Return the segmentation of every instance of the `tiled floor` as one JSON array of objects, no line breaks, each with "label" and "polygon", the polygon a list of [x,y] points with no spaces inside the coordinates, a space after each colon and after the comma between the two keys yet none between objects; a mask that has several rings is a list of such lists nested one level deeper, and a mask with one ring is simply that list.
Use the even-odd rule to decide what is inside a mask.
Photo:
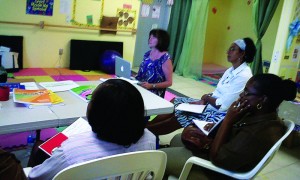
[{"label": "tiled floor", "polygon": [[[255,179],[264,180],[296,180],[300,179],[300,147],[291,148],[281,147],[279,151],[272,160]],[[184,78],[175,74],[173,76],[173,84],[171,88],[176,91],[187,96],[195,98],[200,98],[204,93],[208,93],[214,91],[214,87],[211,86],[192,79]],[[179,133],[183,130],[181,129],[170,134],[162,136],[160,138],[162,144],[169,143],[170,140],[175,134]],[[17,151],[15,152],[18,158],[22,161],[22,165],[25,167],[27,162],[27,158],[25,157],[26,151],[22,150],[23,151]]]},{"label": "tiled floor", "polygon": [[[282,146],[270,163],[263,169],[255,179],[264,180],[296,180],[300,179],[300,146],[292,148],[287,148]],[[175,74],[173,76],[173,86],[170,88],[187,96],[195,98],[200,98],[204,93],[208,93],[214,91],[214,87],[211,86],[192,79],[184,78]],[[179,130],[171,134],[159,137],[163,143],[168,143],[171,138],[182,130]]]}]

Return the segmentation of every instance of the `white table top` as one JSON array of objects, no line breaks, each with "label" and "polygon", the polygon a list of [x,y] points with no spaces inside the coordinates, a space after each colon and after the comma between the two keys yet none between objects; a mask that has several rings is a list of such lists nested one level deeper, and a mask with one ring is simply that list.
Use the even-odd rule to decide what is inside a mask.
[{"label": "white table top", "polygon": [[32,109],[30,109],[21,104],[14,103],[12,97],[12,95],[10,95],[10,99],[7,101],[0,101],[0,102],[2,106],[0,110],[0,134],[4,134],[11,133],[27,131],[52,127],[57,127],[59,124],[58,118],[47,106],[39,107]]},{"label": "white table top", "polygon": [[[86,117],[86,115],[87,103],[83,101],[79,98],[67,91],[63,91],[65,92],[58,92],[56,93],[64,99],[64,106],[53,106],[49,108],[58,116],[60,120],[59,125],[62,126],[68,125],[75,121],[79,117]],[[168,101],[160,97],[141,87],[137,85],[134,86],[140,91],[140,92],[143,98],[145,107],[145,116],[164,114],[172,113],[174,109],[174,105]],[[80,85],[95,84],[97,85],[101,83],[100,81],[82,81],[80,82],[75,82]]]},{"label": "white table top", "polygon": [[[2,106],[0,110],[0,134],[19,132],[54,127],[64,126],[69,125],[73,122],[80,117],[86,117],[86,111],[88,103],[85,102],[68,91],[58,92],[57,93],[64,101],[64,105],[56,105],[48,107],[47,106],[39,107],[35,107],[31,109],[13,102],[12,96],[11,95],[9,101],[1,102]],[[172,113],[174,109],[174,105],[168,101],[137,85],[135,85],[140,92],[143,98],[145,106],[145,116],[155,115]],[[100,84],[102,81],[83,81],[79,82],[75,82],[80,85],[89,84]]]},{"label": "white table top", "polygon": [[172,113],[174,110],[174,104],[156,95],[149,91],[138,85],[136,85],[134,86],[138,89],[142,96],[144,101],[145,109],[145,116],[157,115],[161,114],[165,114]]}]

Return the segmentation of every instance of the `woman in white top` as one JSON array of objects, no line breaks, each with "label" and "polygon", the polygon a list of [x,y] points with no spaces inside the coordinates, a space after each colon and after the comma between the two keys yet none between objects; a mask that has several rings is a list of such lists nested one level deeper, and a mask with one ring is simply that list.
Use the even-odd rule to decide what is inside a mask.
[{"label": "woman in white top", "polygon": [[248,38],[242,38],[244,39],[239,39],[233,42],[230,47],[227,51],[227,59],[233,66],[227,69],[219,81],[216,88],[212,93],[203,95],[200,100],[194,99],[193,98],[179,97],[172,100],[175,106],[175,107],[182,103],[203,104],[209,104],[204,112],[200,114],[184,112],[176,109],[174,113],[165,115],[160,115],[147,124],[147,128],[156,135],[160,135],[167,134],[176,130],[183,127],[183,128],[191,124],[193,119],[197,119],[216,123],[224,118],[227,110],[234,101],[238,99],[239,95],[243,90],[247,81],[252,77],[252,73],[250,67],[246,64],[252,62],[256,51],[256,49],[252,39]]}]

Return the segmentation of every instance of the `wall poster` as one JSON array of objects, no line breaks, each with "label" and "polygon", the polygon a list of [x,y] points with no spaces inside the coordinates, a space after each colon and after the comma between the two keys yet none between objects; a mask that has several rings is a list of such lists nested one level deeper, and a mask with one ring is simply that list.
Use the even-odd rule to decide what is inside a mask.
[{"label": "wall poster", "polygon": [[26,7],[26,14],[41,15],[48,16],[52,16],[53,14],[53,8],[54,0],[27,0]]}]

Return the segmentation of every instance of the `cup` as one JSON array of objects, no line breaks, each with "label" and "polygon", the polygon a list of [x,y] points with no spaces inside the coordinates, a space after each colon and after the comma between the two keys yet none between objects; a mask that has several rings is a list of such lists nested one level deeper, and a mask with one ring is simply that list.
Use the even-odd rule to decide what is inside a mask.
[{"label": "cup", "polygon": [[5,101],[9,100],[9,96],[10,88],[6,86],[0,86],[0,101]]}]

